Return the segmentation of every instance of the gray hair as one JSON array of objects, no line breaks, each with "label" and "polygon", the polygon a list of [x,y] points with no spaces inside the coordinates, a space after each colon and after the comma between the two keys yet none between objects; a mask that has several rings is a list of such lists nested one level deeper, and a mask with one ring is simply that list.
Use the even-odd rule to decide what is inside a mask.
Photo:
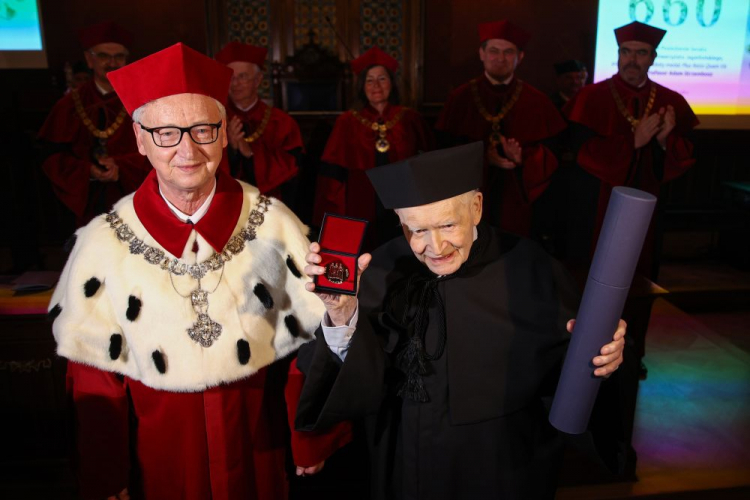
[{"label": "gray hair", "polygon": [[[156,101],[154,100],[142,105],[133,111],[132,116],[132,120],[137,123],[140,123],[142,116],[145,111],[146,107]],[[220,117],[222,120],[226,118],[226,110],[223,104],[217,100],[213,98],[211,98],[215,103],[217,107],[220,114]]]}]

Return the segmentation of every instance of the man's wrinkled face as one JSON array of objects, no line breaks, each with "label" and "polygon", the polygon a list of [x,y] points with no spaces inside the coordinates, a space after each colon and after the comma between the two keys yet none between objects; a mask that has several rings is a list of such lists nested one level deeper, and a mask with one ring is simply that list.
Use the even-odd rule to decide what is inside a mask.
[{"label": "man's wrinkled face", "polygon": [[559,91],[570,98],[577,93],[586,83],[588,76],[587,70],[583,70],[563,73],[559,75],[557,79]]},{"label": "man's wrinkled face", "polygon": [[507,79],[513,75],[517,66],[523,59],[524,53],[518,50],[516,45],[504,39],[490,39],[486,41],[484,48],[480,46],[479,53],[480,59],[483,63],[486,73],[496,80],[501,82]]},{"label": "man's wrinkled face", "polygon": [[88,50],[84,52],[85,59],[88,66],[92,71],[94,78],[100,85],[109,84],[106,74],[122,67],[127,63],[128,51],[122,44],[108,42],[93,46]]},{"label": "man's wrinkled face", "polygon": [[455,273],[468,258],[474,238],[474,229],[481,219],[482,209],[482,194],[477,191],[464,194],[445,200],[426,205],[395,210],[402,224],[402,229],[416,258],[423,263],[434,273],[440,276]]},{"label": "man's wrinkled face", "polygon": [[229,95],[232,101],[237,104],[247,105],[251,104],[257,99],[259,87],[262,81],[262,73],[257,65],[252,63],[240,61],[236,61],[228,64],[234,73],[230,84]]},{"label": "man's wrinkled face", "polygon": [[621,43],[618,50],[618,75],[625,81],[631,85],[638,86],[646,79],[648,71],[655,59],[656,53],[651,45],[643,42],[635,41],[629,41]]},{"label": "man's wrinkled face", "polygon": [[144,127],[151,128],[174,126],[179,127],[190,127],[195,125],[221,122],[216,142],[208,144],[197,144],[187,132],[183,134],[179,144],[169,147],[160,147],[156,145],[150,133],[142,129],[138,123],[133,124],[140,154],[146,155],[156,172],[160,187],[166,192],[195,192],[212,185],[215,174],[221,160],[223,148],[227,145],[226,124],[222,118],[215,100],[207,96],[195,94],[179,94],[158,99],[148,104],[139,120]]}]

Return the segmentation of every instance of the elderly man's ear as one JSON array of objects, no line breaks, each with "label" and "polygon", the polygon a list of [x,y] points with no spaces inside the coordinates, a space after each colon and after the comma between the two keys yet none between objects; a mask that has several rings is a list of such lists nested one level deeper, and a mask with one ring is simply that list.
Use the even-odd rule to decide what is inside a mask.
[{"label": "elderly man's ear", "polygon": [[474,226],[478,225],[481,220],[482,215],[483,201],[483,194],[479,191],[477,191],[471,203],[472,222]]}]

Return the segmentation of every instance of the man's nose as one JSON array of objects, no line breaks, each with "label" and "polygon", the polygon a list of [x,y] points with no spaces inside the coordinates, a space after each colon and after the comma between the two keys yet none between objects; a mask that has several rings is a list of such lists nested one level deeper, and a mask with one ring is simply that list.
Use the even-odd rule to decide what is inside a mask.
[{"label": "man's nose", "polygon": [[433,253],[437,255],[440,255],[442,251],[444,245],[444,241],[439,231],[431,231],[430,245]]}]

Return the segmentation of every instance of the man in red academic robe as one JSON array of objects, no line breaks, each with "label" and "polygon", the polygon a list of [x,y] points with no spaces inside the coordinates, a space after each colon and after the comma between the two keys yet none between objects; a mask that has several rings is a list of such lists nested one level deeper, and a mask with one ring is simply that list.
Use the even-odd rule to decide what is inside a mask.
[{"label": "man in red academic robe", "polygon": [[268,49],[234,41],[226,44],[216,56],[218,61],[230,67],[234,72],[229,89],[229,99],[227,105],[227,131],[229,143],[228,158],[231,173],[234,177],[256,186],[263,193],[280,199],[294,210],[300,159],[304,147],[299,127],[291,117],[280,109],[269,106],[259,99],[258,92],[263,79],[263,72]]},{"label": "man in red academic robe", "polygon": [[483,74],[451,92],[436,125],[442,146],[481,140],[486,144],[485,178],[483,188],[485,195],[485,215],[493,223],[508,231],[527,236],[530,229],[533,203],[545,190],[552,174],[558,166],[558,161],[551,149],[554,139],[567,125],[547,96],[515,76],[515,70],[524,58],[524,48],[530,37],[526,31],[506,20],[482,23],[479,27],[480,42],[479,55],[484,67]]},{"label": "man in red academic robe", "polygon": [[41,167],[51,181],[55,193],[63,204],[72,211],[76,219],[76,228],[84,225],[95,216],[106,211],[121,197],[136,190],[149,171],[148,164],[138,152],[131,129],[132,122],[108,79],[108,73],[125,65],[129,54],[128,49],[132,42],[132,35],[115,23],[108,21],[83,29],[79,35],[86,61],[93,74],[93,78],[58,101],[40,130],[39,137],[43,142],[46,155]]},{"label": "man in red academic robe", "polygon": [[[698,121],[686,100],[679,94],[648,79],[648,71],[657,56],[656,50],[666,31],[636,21],[614,31],[619,46],[618,73],[609,79],[583,88],[563,109],[570,122],[572,146],[577,153],[577,162],[583,171],[569,185],[569,195],[574,204],[574,213],[570,214],[571,223],[576,226],[575,237],[568,237],[569,243],[578,243],[578,247],[571,247],[569,257],[586,259],[591,255],[601,227],[612,188],[616,186],[630,186],[657,195],[662,184],[680,176],[695,163],[692,144],[687,137]],[[654,237],[652,230],[646,240],[639,265],[639,272],[655,280],[657,270],[652,264]]]},{"label": "man in red academic robe", "polygon": [[[219,170],[223,148],[227,146],[226,118],[223,106],[232,72],[225,66],[179,43],[112,73],[109,77],[135,123],[132,127],[139,150],[154,168],[139,189],[76,232],[77,238],[49,307],[58,354],[68,359],[67,386],[75,405],[77,462],[82,499],[133,497],[158,500],[285,500],[289,492],[284,461],[290,422],[294,415],[303,378],[296,366],[295,353],[320,323],[321,305],[303,289],[308,278],[301,272],[308,243],[304,226],[282,203]],[[291,434],[291,447],[297,475],[315,474],[329,455],[352,437],[347,423],[327,433]]]}]

